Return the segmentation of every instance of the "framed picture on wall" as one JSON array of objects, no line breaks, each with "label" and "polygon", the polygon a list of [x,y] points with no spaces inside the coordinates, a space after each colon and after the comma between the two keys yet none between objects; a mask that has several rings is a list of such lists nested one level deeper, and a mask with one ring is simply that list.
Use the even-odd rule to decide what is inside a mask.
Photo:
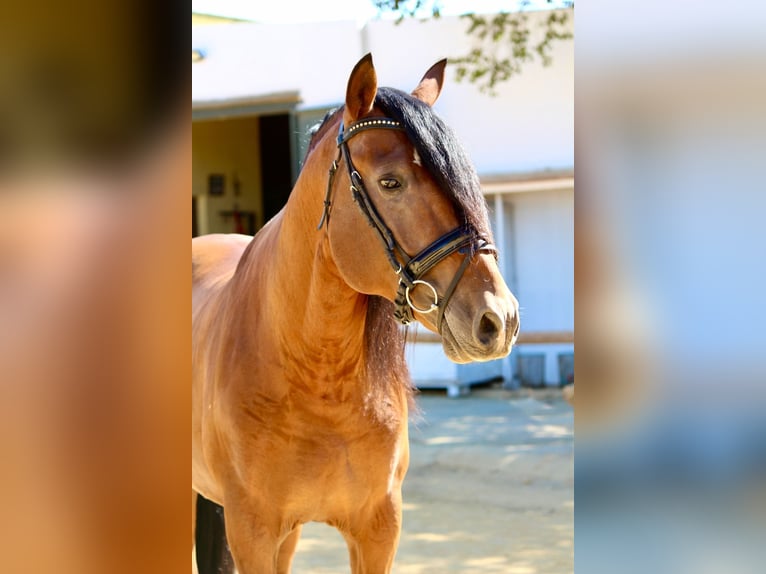
[{"label": "framed picture on wall", "polygon": [[225,187],[225,174],[210,174],[208,178],[208,191],[210,196],[220,196],[224,195]]}]

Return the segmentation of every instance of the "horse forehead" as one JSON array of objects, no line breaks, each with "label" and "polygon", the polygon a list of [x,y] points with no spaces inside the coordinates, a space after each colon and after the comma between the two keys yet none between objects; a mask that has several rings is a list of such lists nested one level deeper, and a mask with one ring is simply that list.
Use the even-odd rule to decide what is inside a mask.
[{"label": "horse forehead", "polygon": [[[378,161],[389,161],[394,160],[403,161],[407,161],[411,159],[415,148],[409,139],[403,132],[385,129],[379,130],[369,130],[352,139],[351,144],[353,140],[359,138],[360,142],[359,152],[370,159]],[[352,156],[356,150],[352,149]]]},{"label": "horse forehead", "polygon": [[[376,163],[392,164],[396,163],[409,164],[424,168],[422,160],[417,148],[408,135],[398,130],[380,129],[382,130],[372,130],[359,134],[358,138],[363,141],[358,151],[369,161]],[[427,173],[428,177],[432,179],[432,174]]]}]

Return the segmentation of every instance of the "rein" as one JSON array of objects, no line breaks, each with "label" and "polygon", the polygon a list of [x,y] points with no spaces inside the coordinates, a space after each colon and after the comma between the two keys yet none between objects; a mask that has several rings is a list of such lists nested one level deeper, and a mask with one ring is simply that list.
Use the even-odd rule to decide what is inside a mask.
[{"label": "rein", "polygon": [[[350,189],[355,202],[375,230],[384,247],[389,262],[399,279],[394,314],[395,319],[405,326],[414,320],[413,311],[424,314],[437,311],[437,330],[441,333],[441,324],[448,304],[474,253],[480,251],[496,252],[496,248],[483,238],[478,237],[473,229],[463,226],[446,233],[413,257],[409,256],[396,239],[377,211],[365,187],[361,176],[353,165],[347,143],[355,135],[368,129],[386,129],[405,131],[400,122],[384,117],[362,119],[353,123],[345,130],[341,121],[337,139],[338,153],[330,168],[323,213],[317,229],[320,230],[325,223],[329,226],[329,220],[332,204],[331,199],[335,174],[341,158],[346,164],[351,184]],[[440,262],[456,252],[464,253],[464,258],[443,297],[439,297],[436,287],[421,278]],[[431,291],[432,302],[428,308],[419,308],[412,302],[410,293],[419,285]]]}]

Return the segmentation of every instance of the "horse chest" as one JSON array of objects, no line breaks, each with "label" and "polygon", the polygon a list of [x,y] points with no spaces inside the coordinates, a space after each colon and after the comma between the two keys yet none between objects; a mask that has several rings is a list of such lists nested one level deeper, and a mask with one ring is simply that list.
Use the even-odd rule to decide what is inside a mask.
[{"label": "horse chest", "polygon": [[356,413],[345,413],[334,417],[316,416],[309,412],[302,414],[294,413],[290,420],[281,422],[281,437],[271,444],[280,451],[281,459],[274,463],[309,468],[316,472],[322,470],[332,474],[347,474],[353,476],[363,467],[387,466],[395,454],[399,438],[399,428],[383,425],[373,418]]},{"label": "horse chest", "polygon": [[281,500],[293,514],[312,519],[321,519],[343,508],[351,508],[359,502],[389,490],[406,451],[406,434],[400,424],[383,424],[374,416],[366,415],[358,409],[317,409],[304,407],[273,413],[261,421],[264,426],[249,436],[254,437],[249,455],[250,481],[263,487],[270,497]]}]

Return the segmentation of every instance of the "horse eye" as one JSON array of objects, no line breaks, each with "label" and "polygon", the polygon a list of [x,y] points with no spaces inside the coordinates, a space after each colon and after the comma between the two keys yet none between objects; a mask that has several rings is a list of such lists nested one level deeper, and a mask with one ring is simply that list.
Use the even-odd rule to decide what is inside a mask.
[{"label": "horse eye", "polygon": [[401,184],[398,180],[391,178],[381,179],[379,183],[385,189],[391,190],[400,188]]}]

